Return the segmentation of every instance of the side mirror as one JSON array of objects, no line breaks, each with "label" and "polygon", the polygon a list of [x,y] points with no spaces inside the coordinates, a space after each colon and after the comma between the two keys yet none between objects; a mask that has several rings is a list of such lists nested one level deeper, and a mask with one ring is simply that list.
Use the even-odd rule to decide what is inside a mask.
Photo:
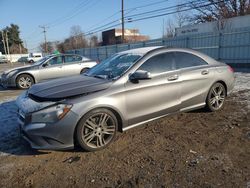
[{"label": "side mirror", "polygon": [[49,66],[49,64],[47,63],[45,63],[41,66],[44,68]]},{"label": "side mirror", "polygon": [[150,72],[149,72],[142,70],[137,70],[137,71],[130,75],[129,78],[132,82],[133,81],[146,80],[151,79]]}]

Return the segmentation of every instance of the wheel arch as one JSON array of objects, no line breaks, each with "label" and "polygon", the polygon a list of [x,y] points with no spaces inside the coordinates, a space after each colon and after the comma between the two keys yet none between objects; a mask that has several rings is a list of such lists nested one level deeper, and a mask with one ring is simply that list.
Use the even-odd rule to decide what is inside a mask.
[{"label": "wheel arch", "polygon": [[211,87],[216,83],[220,83],[225,87],[226,93],[226,97],[227,95],[227,90],[228,90],[226,82],[222,80],[217,80],[217,81],[213,83]]},{"label": "wheel arch", "polygon": [[20,72],[22,73],[18,73],[15,78],[15,82],[17,83],[17,78],[21,75],[28,75],[32,77],[34,81],[34,84],[37,82],[35,78],[31,73],[25,72]]},{"label": "wheel arch", "polygon": [[114,112],[114,114],[117,119],[118,123],[118,131],[121,132],[122,132],[123,124],[124,126],[124,121],[121,114],[116,109],[109,106],[100,106],[90,109],[87,111],[82,115],[81,116],[78,120],[76,125],[74,129],[74,134],[73,136],[74,144],[78,143],[76,141],[76,133],[77,127],[79,123],[84,116],[86,114],[94,110],[101,109],[105,109],[110,110],[113,114]]}]

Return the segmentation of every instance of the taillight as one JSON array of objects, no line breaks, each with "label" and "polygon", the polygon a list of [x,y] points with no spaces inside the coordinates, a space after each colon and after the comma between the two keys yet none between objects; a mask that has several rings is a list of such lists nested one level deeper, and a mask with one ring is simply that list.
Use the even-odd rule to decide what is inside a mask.
[{"label": "taillight", "polygon": [[230,66],[228,64],[228,69],[233,73],[234,73],[234,69]]}]

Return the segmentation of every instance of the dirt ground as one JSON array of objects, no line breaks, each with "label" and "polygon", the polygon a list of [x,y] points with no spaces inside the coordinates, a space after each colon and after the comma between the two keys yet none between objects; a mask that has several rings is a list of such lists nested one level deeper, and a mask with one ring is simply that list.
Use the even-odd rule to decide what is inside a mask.
[{"label": "dirt ground", "polygon": [[[207,188],[220,187],[250,187],[250,107],[249,103],[250,99],[250,89],[243,89],[230,95],[227,100],[223,110],[213,113],[208,113],[202,110],[170,116],[136,128],[132,129],[117,136],[115,141],[106,149],[96,152],[84,152],[79,149],[67,151],[36,151],[31,149],[26,142],[16,136],[8,137],[2,134],[2,143],[6,142],[9,148],[4,147],[0,145],[0,152],[5,153],[0,156],[0,187],[120,187],[196,187],[203,187]],[[0,113],[4,113],[11,106],[12,113],[15,109],[13,99],[9,101],[3,102],[0,107]],[[1,100],[13,92],[13,96],[17,95],[21,92],[14,90],[7,91],[1,90],[0,95]],[[15,123],[16,119],[15,115],[10,115],[4,120],[0,121],[2,124],[8,121]],[[19,152],[14,151],[19,148]]]}]

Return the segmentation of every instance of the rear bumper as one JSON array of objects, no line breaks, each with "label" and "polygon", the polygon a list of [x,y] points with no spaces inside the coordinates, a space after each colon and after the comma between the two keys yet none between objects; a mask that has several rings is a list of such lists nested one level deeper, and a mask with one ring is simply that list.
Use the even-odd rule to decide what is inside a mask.
[{"label": "rear bumper", "polygon": [[32,148],[42,150],[59,150],[70,149],[74,148],[74,133],[75,127],[77,123],[77,115],[72,112],[69,112],[63,119],[57,122],[52,124],[40,123],[27,123],[26,124],[25,119],[19,112],[19,117],[18,121],[20,129],[21,136],[29,143]]}]

